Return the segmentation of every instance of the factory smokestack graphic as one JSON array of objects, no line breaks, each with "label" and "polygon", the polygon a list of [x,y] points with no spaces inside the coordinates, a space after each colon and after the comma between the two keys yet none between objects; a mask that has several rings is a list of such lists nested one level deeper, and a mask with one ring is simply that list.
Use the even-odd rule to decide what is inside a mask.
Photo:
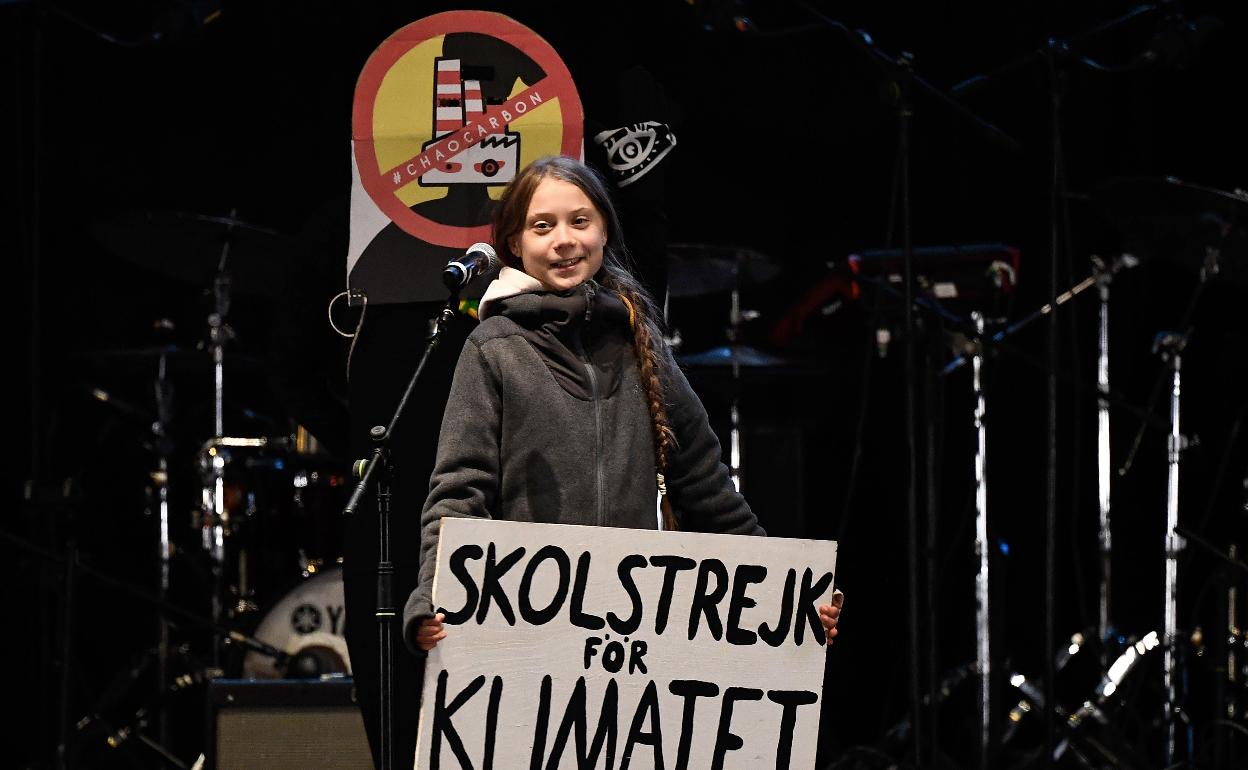
[{"label": "factory smokestack graphic", "polygon": [[[520,135],[509,130],[509,124],[503,123],[500,132],[493,133],[454,156],[440,162],[421,176],[419,181],[422,186],[440,186],[460,184],[504,185],[513,178],[519,166]],[[462,76],[461,59],[435,59],[434,120],[434,136],[422,146],[422,151],[474,120],[480,119],[484,115],[485,107],[480,82],[474,79],[464,80]]]}]

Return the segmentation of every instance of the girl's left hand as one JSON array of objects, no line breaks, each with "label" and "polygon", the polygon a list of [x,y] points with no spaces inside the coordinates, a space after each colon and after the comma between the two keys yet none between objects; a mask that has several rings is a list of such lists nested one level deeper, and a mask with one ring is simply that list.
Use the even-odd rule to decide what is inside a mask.
[{"label": "girl's left hand", "polygon": [[839,590],[834,590],[830,603],[822,605],[816,609],[825,632],[826,643],[831,645],[838,633],[837,626],[845,595]]}]

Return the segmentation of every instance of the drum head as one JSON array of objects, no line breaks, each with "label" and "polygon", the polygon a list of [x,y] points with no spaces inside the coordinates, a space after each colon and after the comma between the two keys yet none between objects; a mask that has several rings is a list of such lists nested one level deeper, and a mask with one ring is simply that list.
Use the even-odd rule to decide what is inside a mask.
[{"label": "drum head", "polygon": [[345,638],[345,607],[342,568],[334,567],[307,579],[289,592],[266,613],[253,636],[261,641],[285,652],[292,657],[288,667],[279,667],[271,657],[252,651],[245,655],[242,674],[249,678],[302,678],[330,674],[352,674]]}]

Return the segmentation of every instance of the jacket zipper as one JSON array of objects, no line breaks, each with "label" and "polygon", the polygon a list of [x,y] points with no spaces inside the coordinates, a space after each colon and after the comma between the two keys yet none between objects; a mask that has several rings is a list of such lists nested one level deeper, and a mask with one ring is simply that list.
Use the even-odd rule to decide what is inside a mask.
[{"label": "jacket zipper", "polygon": [[[597,525],[605,525],[605,474],[604,470],[602,408],[599,392],[598,378],[584,346],[582,336],[582,326],[577,326],[575,337],[578,350],[590,382],[592,401],[594,405],[595,427],[596,495],[596,513]],[[594,285],[588,281],[585,285],[586,300],[585,327],[592,319],[593,302],[596,292]]]}]

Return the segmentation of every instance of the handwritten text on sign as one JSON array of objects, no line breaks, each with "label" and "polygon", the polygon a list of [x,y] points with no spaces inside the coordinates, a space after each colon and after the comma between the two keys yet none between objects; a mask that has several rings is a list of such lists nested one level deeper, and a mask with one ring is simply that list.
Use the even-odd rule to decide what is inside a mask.
[{"label": "handwritten text on sign", "polygon": [[418,770],[564,770],[719,770],[813,767],[825,657],[817,606],[831,597],[836,545],[830,542],[470,520],[443,520],[434,590],[434,604],[445,613],[449,636],[428,656],[415,762]]}]

